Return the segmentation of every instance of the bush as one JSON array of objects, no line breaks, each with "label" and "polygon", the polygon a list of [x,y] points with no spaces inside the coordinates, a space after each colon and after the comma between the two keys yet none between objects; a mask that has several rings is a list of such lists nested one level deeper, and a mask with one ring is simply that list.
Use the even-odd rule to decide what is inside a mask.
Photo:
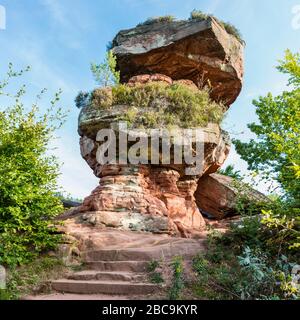
[{"label": "bush", "polygon": [[227,22],[219,21],[220,23],[225,29],[228,33],[234,36],[242,43],[244,42],[242,36],[241,32],[232,24]]},{"label": "bush", "polygon": [[242,38],[242,36],[240,32],[235,26],[230,23],[220,20],[214,16],[210,14],[206,14],[199,10],[195,10],[195,8],[191,13],[190,18],[188,19],[193,20],[208,20],[206,19],[212,18],[216,20],[228,33],[234,36],[243,44],[244,42]]},{"label": "bush", "polygon": [[241,171],[235,169],[234,165],[229,165],[224,169],[220,169],[218,172],[219,174],[227,176],[237,180],[242,180],[243,178]]},{"label": "bush", "polygon": [[204,13],[200,10],[198,10],[194,9],[191,13],[190,16],[190,20],[207,20],[209,16],[209,15]]},{"label": "bush", "polygon": [[147,19],[147,20],[143,22],[138,24],[137,26],[149,25],[157,23],[172,22],[176,20],[176,18],[174,16],[170,15],[165,15],[167,16],[151,17]]},{"label": "bush", "polygon": [[267,181],[274,179],[282,188],[288,201],[295,207],[300,207],[300,154],[299,150],[300,140],[299,134],[300,128],[300,69],[300,54],[293,54],[287,50],[284,61],[280,62],[278,69],[289,76],[289,83],[292,87],[292,91],[285,91],[281,94],[275,97],[270,93],[265,97],[261,97],[253,102],[256,109],[256,113],[259,119],[258,123],[252,123],[247,126],[257,137],[256,141],[252,139],[248,142],[243,142],[239,140],[234,140],[235,147],[241,158],[248,163],[249,170],[260,174],[261,177]]},{"label": "bush", "polygon": [[130,126],[142,128],[162,128],[166,126],[176,126],[186,128],[207,126],[208,122],[220,123],[223,118],[224,110],[224,106],[215,102],[210,99],[208,91],[204,89],[199,91],[193,90],[182,84],[178,84],[170,86],[162,83],[150,83],[140,86],[130,87],[126,85],[119,85],[112,88],[112,104],[110,98],[100,99],[96,99],[95,96],[99,90],[98,88],[92,95],[92,103],[95,108],[100,108],[107,109],[110,105],[127,105],[131,108],[118,120],[123,121],[127,121]]},{"label": "bush", "polygon": [[90,100],[90,93],[86,92],[80,91],[75,100],[75,104],[77,108],[81,109],[82,108],[88,104]]},{"label": "bush", "polygon": [[183,258],[179,256],[175,257],[174,257],[172,261],[170,266],[171,266],[173,272],[172,283],[171,287],[169,290],[169,299],[172,300],[176,300],[180,299],[182,290],[183,290],[185,285],[184,286],[183,269]]},{"label": "bush", "polygon": [[44,294],[50,291],[50,286],[46,287],[45,284],[49,279],[56,279],[62,276],[62,274],[66,273],[67,269],[63,266],[62,261],[54,257],[41,256],[28,264],[15,268],[11,268],[8,273],[7,280],[7,285],[5,290],[0,291],[0,300],[14,300],[19,299],[23,296],[29,295],[35,292],[39,294],[41,290]]},{"label": "bush", "polygon": [[[40,115],[38,105],[34,104],[28,112],[21,101],[26,91],[23,86],[16,94],[10,94],[5,91],[11,79],[22,75],[24,71],[14,72],[11,64],[6,79],[0,83],[0,98],[4,98],[7,103],[7,97],[11,97],[12,106],[0,111],[0,247],[0,264],[11,265],[21,264],[29,261],[40,252],[55,247],[61,237],[57,233],[52,218],[63,211],[61,202],[56,196],[57,185],[56,181],[59,174],[59,166],[56,158],[47,154],[49,143],[53,136],[54,131],[61,126],[64,116],[60,108],[55,112],[55,106],[60,98],[60,93],[57,93],[51,102],[51,106],[45,114]],[[38,99],[42,97],[39,94]]]},{"label": "bush", "polygon": [[91,63],[91,70],[93,74],[95,80],[101,87],[105,87],[119,84],[120,80],[120,72],[116,70],[117,62],[116,57],[111,49],[106,53],[105,60],[100,64]]},{"label": "bush", "polygon": [[284,248],[298,252],[300,245],[300,209],[287,206],[288,205],[281,205],[281,206],[262,211],[263,216],[262,219],[262,224],[272,231],[272,238],[268,240],[274,245],[276,244],[280,246],[280,248]]},{"label": "bush", "polygon": [[[276,300],[281,299],[300,299],[300,293],[297,289],[292,281],[292,269],[295,263],[290,263],[287,257],[282,254],[277,255],[277,259],[274,259],[274,253],[270,251],[263,245],[263,241],[259,244],[254,242],[250,232],[251,241],[248,241],[249,246],[243,242],[245,239],[240,237],[241,233],[236,233],[237,229],[234,228],[226,235],[211,236],[208,245],[208,249],[206,254],[196,256],[193,261],[193,268],[197,275],[197,280],[192,288],[194,293],[200,298],[221,299],[249,300],[258,299]],[[249,233],[246,230],[243,234],[246,238]]]}]

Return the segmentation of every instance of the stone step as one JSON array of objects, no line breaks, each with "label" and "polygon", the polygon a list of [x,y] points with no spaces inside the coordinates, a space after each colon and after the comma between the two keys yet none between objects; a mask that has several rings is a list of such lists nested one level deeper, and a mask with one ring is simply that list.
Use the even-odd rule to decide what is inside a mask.
[{"label": "stone step", "polygon": [[204,242],[205,244],[205,240],[198,240],[198,244],[191,247],[185,253],[184,248],[170,245],[171,246],[164,246],[159,248],[155,247],[145,248],[137,248],[115,249],[110,249],[94,250],[88,251],[84,253],[83,258],[87,261],[146,261],[166,259],[168,260],[177,255],[180,255],[187,259],[191,258],[205,249]]},{"label": "stone step", "polygon": [[86,270],[88,271],[83,271],[77,272],[72,274],[67,277],[70,280],[89,280],[87,281],[93,280],[114,281],[126,281],[128,282],[133,281],[135,282],[142,281],[145,277],[141,274],[126,272],[106,271]]},{"label": "stone step", "polygon": [[154,259],[159,259],[163,256],[157,252],[146,252],[141,250],[137,250],[123,249],[119,250],[115,249],[117,250],[99,250],[89,251],[84,253],[84,259],[87,261],[129,261],[127,260],[134,261],[150,261]]},{"label": "stone step", "polygon": [[149,263],[148,261],[88,261],[84,263],[88,270],[106,271],[110,271],[127,272],[137,272],[141,273],[147,271],[147,267]]},{"label": "stone step", "polygon": [[100,294],[123,295],[129,295],[148,294],[153,293],[160,288],[156,285],[147,283],[134,283],[122,281],[100,281],[96,280],[86,281],[81,281],[66,279],[62,279],[60,280],[56,280],[52,282],[52,289],[58,292],[80,294]]},{"label": "stone step", "polygon": [[[129,297],[124,295],[120,295],[98,294],[83,294],[65,293],[60,293],[56,292],[58,293],[53,293],[45,295],[26,296],[21,298],[20,300],[36,300],[40,301],[44,300],[57,301],[65,300],[69,301],[86,300],[90,301],[99,300],[129,300]],[[131,296],[130,299],[132,298]]]}]

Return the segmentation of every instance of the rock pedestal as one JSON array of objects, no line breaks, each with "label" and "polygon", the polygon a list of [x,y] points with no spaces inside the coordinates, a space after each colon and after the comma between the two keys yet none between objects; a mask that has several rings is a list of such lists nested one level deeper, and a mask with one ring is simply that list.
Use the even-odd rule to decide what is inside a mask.
[{"label": "rock pedestal", "polygon": [[[230,145],[228,134],[222,130],[218,124],[206,122],[206,126],[202,130],[203,155],[201,166],[198,171],[189,176],[186,171],[190,164],[185,163],[177,165],[172,157],[169,164],[162,163],[154,164],[150,161],[138,165],[102,164],[97,161],[97,151],[103,142],[98,142],[97,133],[102,128],[112,128],[117,134],[123,130],[116,127],[121,116],[130,112],[132,106],[126,102],[121,105],[114,103],[113,90],[106,87],[93,96],[93,103],[86,103],[80,113],[78,131],[80,135],[81,154],[100,181],[99,185],[76,211],[81,221],[100,227],[113,227],[121,230],[144,231],[155,233],[165,233],[187,237],[193,236],[205,229],[205,222],[199,210],[194,195],[199,185],[199,179],[217,171],[225,161],[229,153]],[[162,23],[137,27],[130,30],[121,31],[113,41],[113,50],[117,58],[117,65],[121,74],[121,80],[129,88],[146,85],[150,82],[159,82],[167,86],[185,85],[192,93],[203,89],[204,86],[209,87],[210,98],[225,110],[237,97],[241,89],[243,73],[243,45],[233,36],[229,34],[214,18],[203,21],[185,21]],[[164,97],[152,100],[150,109],[154,112],[159,112],[160,104],[169,107],[164,101]],[[134,105],[135,112],[142,117],[144,110],[140,105]],[[198,139],[192,141],[190,151],[194,154]],[[183,128],[177,127],[177,135],[183,136]],[[171,148],[175,149],[175,142],[171,142]],[[120,150],[116,149],[119,157]]]},{"label": "rock pedestal", "polygon": [[81,209],[82,212],[89,212],[86,216],[88,220],[96,225],[119,228],[126,230],[141,231],[147,231],[155,233],[164,233],[179,234],[185,237],[194,231],[202,230],[205,225],[204,219],[200,213],[193,195],[197,187],[197,180],[193,179],[180,180],[180,175],[177,171],[160,167],[123,165],[107,165],[102,167],[100,185],[94,190],[90,196],[85,199]]}]

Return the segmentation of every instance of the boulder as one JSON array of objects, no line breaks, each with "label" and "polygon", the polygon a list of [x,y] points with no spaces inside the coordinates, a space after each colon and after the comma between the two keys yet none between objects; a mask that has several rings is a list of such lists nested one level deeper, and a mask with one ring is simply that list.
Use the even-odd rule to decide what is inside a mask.
[{"label": "boulder", "polygon": [[236,207],[238,199],[242,197],[252,202],[265,202],[269,201],[267,197],[261,193],[253,189],[249,186],[241,182],[236,181],[230,177],[215,173],[213,174],[207,175],[199,179],[197,188],[195,195],[196,202],[199,208],[201,208],[201,212],[207,216],[219,219],[223,219],[229,216],[233,216],[238,214]]},{"label": "boulder", "polygon": [[213,17],[206,20],[198,20],[159,22],[147,25],[141,25],[131,29],[120,31],[116,36],[113,42],[113,50],[117,58],[117,66],[121,74],[121,81],[125,83],[132,77],[145,74],[163,74],[175,80],[185,79],[193,81],[199,88],[208,85],[211,89],[211,97],[217,101],[223,101],[225,105],[229,106],[235,101],[241,90],[244,70],[243,63],[243,55],[244,45],[234,36],[228,33],[220,23]]}]

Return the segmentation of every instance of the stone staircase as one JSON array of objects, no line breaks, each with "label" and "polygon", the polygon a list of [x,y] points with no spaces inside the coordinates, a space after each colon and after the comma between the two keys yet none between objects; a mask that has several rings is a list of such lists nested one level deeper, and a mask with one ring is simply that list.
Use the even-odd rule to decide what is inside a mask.
[{"label": "stone staircase", "polygon": [[162,289],[158,285],[150,283],[147,278],[147,267],[150,261],[155,260],[160,260],[169,261],[175,255],[182,255],[185,259],[189,259],[203,249],[203,240],[197,240],[197,246],[193,243],[192,249],[184,250],[181,246],[171,245],[168,242],[161,246],[157,246],[142,248],[131,248],[94,250],[85,252],[83,256],[84,264],[84,270],[70,274],[65,279],[55,280],[51,282],[51,288],[56,292],[62,294],[91,295],[102,294],[112,296],[116,295],[127,296],[144,296],[157,293]]},{"label": "stone staircase", "polygon": [[149,276],[147,269],[149,262],[154,260],[164,262],[166,265],[175,256],[181,255],[186,261],[190,260],[197,254],[206,250],[205,242],[206,240],[205,234],[201,239],[188,239],[148,233],[142,232],[131,232],[105,229],[101,230],[89,228],[85,226],[80,226],[80,229],[76,223],[75,229],[84,243],[89,243],[92,245],[86,247],[86,251],[81,253],[83,264],[80,271],[70,273],[66,275],[64,279],[55,280],[51,281],[51,294],[24,297],[25,300],[117,300],[136,299],[143,300],[161,296],[164,291],[164,287],[154,284],[149,281]]},{"label": "stone staircase", "polygon": [[[142,252],[139,256],[139,251],[131,251],[131,253],[125,250],[97,250],[84,253],[84,264],[85,270],[71,274],[65,279],[52,281],[51,288],[57,292],[63,293],[82,294],[97,294],[120,295],[131,295],[150,294],[158,290],[158,286],[147,282],[147,277],[146,272],[149,259],[145,260],[145,257]],[[130,255],[130,261],[126,258]]]}]

